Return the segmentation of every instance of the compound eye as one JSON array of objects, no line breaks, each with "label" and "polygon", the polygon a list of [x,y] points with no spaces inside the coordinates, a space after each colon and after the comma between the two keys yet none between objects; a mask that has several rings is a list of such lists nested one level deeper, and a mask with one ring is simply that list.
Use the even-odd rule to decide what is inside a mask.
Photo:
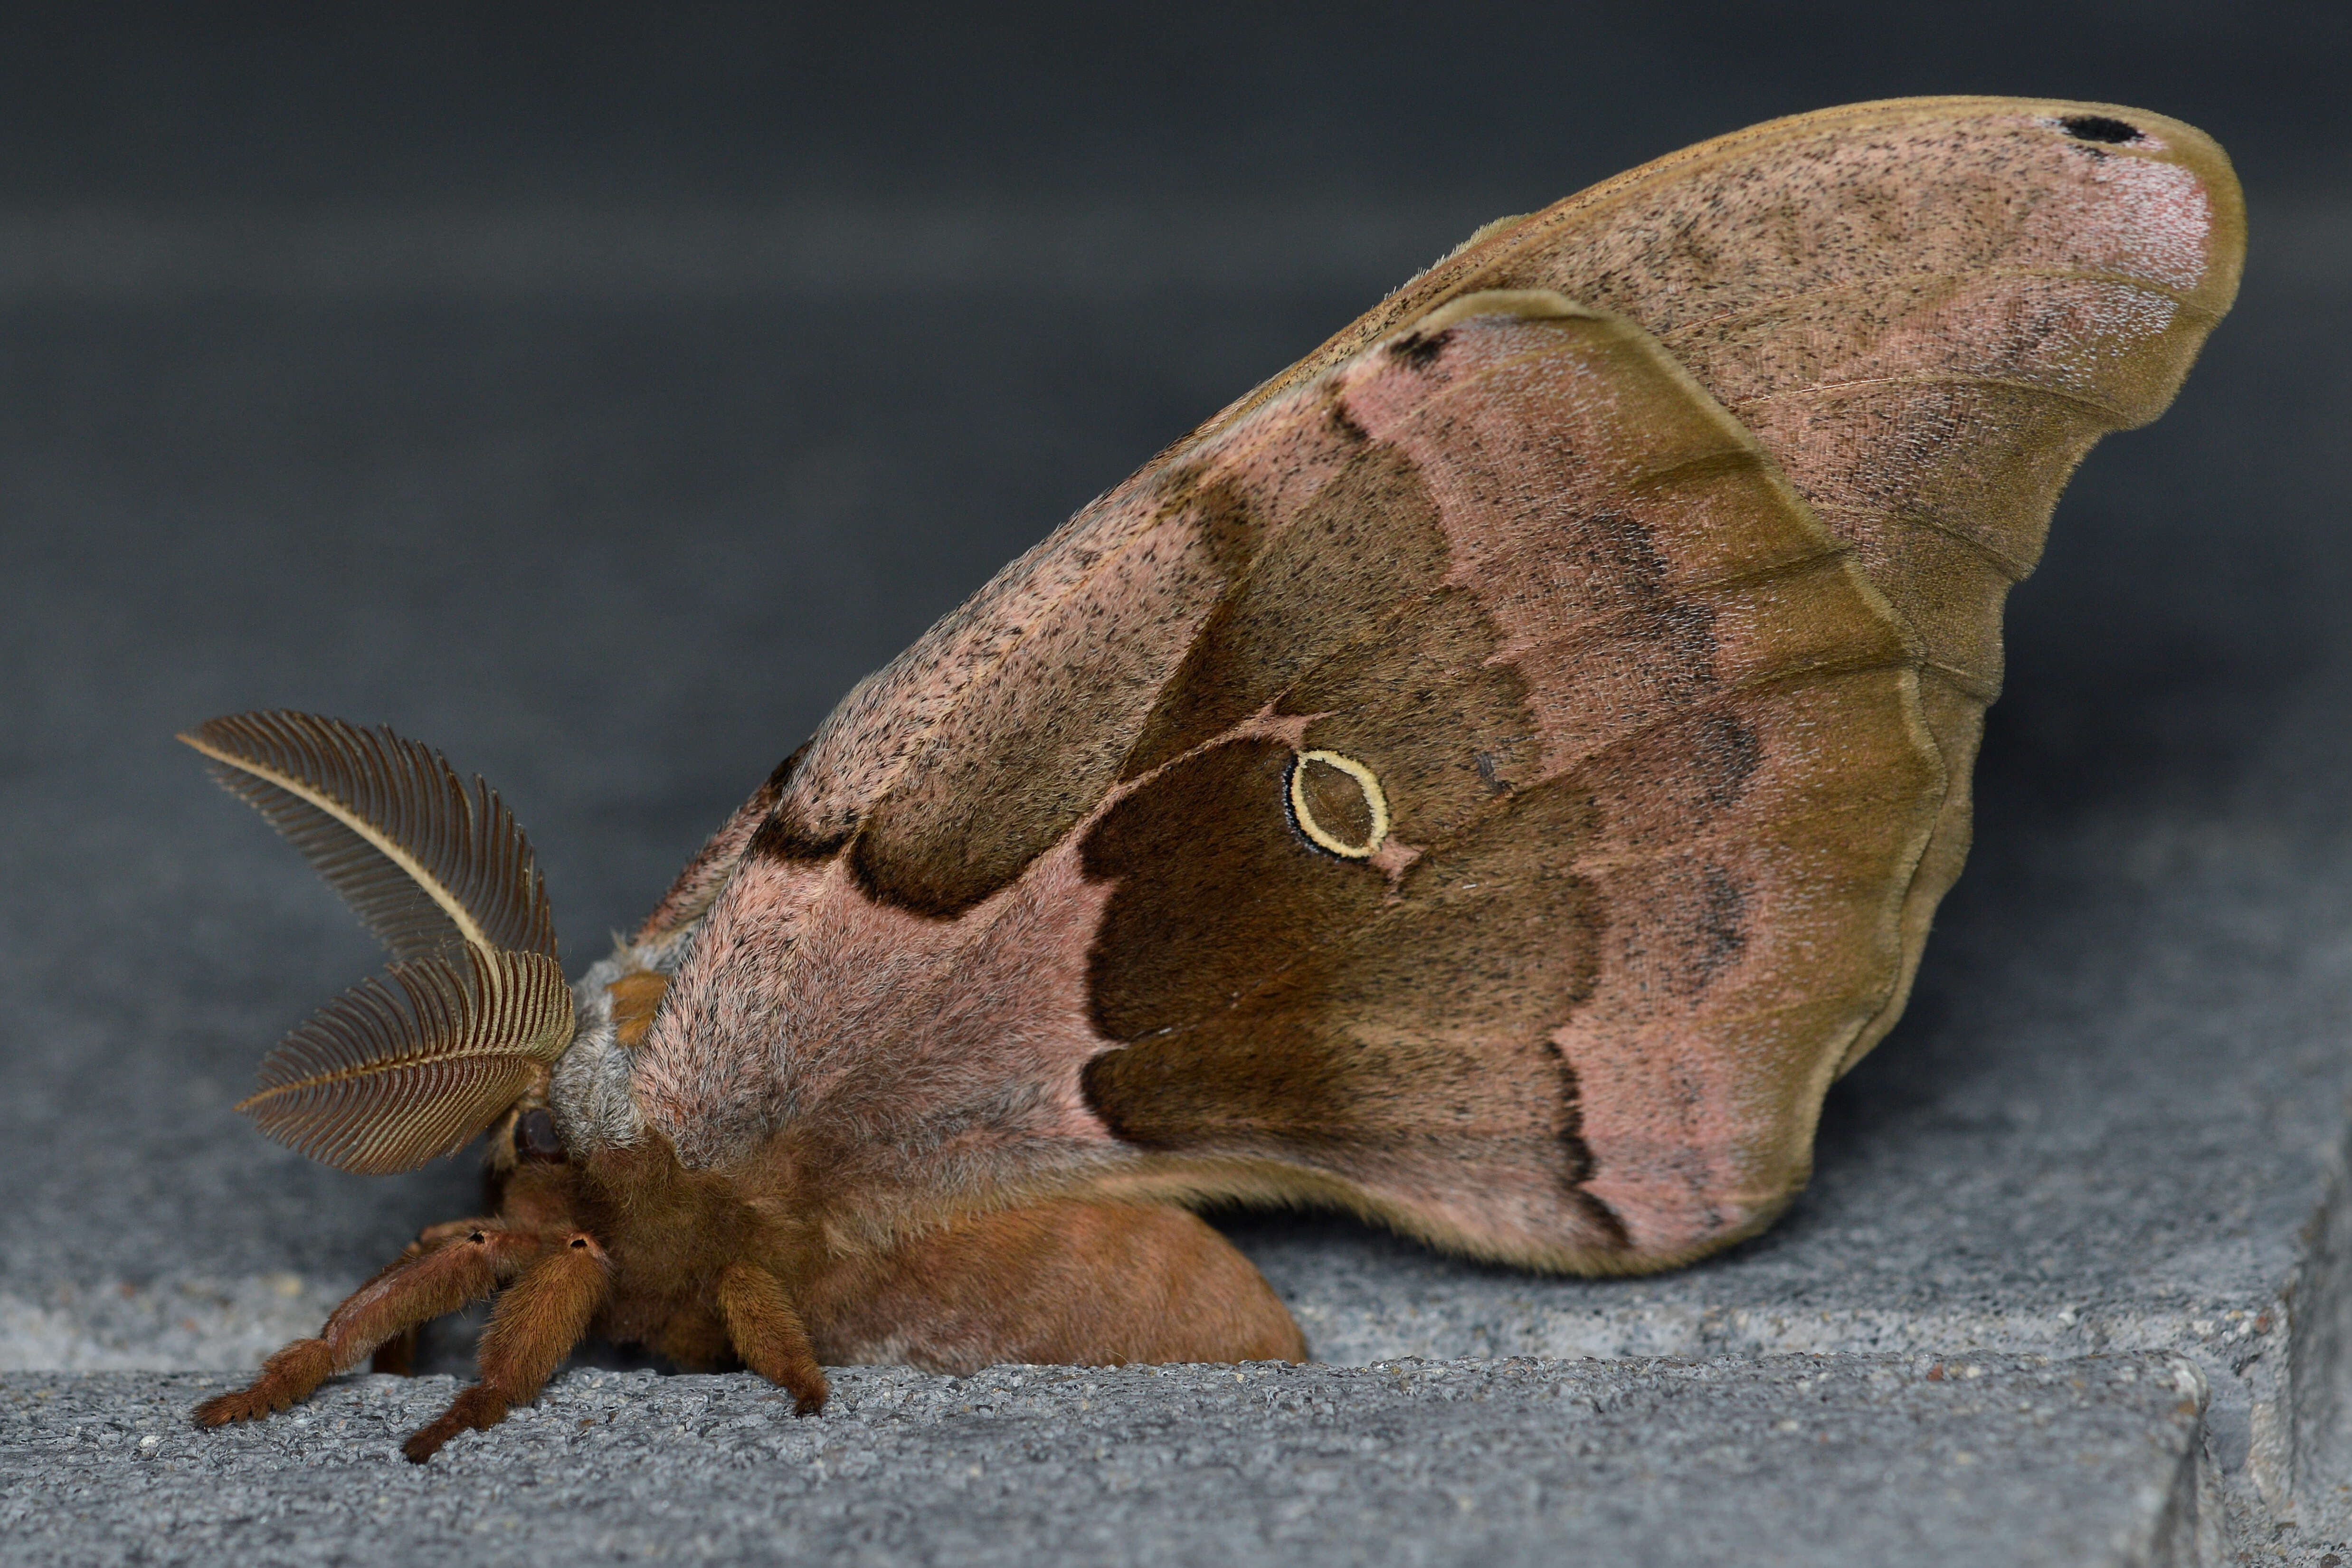
[{"label": "compound eye", "polygon": [[566,1151],[559,1136],[551,1112],[543,1106],[526,1110],[516,1121],[513,1137],[514,1148],[517,1158],[542,1163],[561,1163],[567,1159]]}]

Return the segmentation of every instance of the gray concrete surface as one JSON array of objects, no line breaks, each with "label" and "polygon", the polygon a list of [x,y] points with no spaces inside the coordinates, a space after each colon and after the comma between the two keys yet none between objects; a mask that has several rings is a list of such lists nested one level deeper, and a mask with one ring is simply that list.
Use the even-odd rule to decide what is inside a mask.
[{"label": "gray concrete surface", "polygon": [[[1771,1234],[1698,1269],[1647,1281],[1549,1281],[1455,1262],[1334,1220],[1225,1215],[1336,1367],[1273,1380],[1329,1404],[1256,1406],[1210,1374],[1040,1374],[971,1426],[957,1386],[888,1372],[844,1376],[878,1402],[779,1435],[752,1387],[591,1367],[530,1418],[420,1477],[383,1458],[386,1435],[447,1384],[341,1384],[313,1414],[202,1448],[167,1416],[296,1332],[423,1224],[471,1207],[463,1161],[380,1182],[325,1172],[263,1142],[229,1110],[274,1037],[377,961],[331,895],[167,738],[209,713],[281,703],[396,724],[491,776],[530,826],[576,969],[854,679],[1168,436],[1284,362],[1458,233],[1338,225],[1349,245],[1296,273],[1229,265],[1264,237],[1262,208],[1194,207],[1150,292],[1072,272],[1041,293],[1000,267],[961,289],[953,251],[898,292],[815,289],[673,290],[656,244],[632,282],[541,291],[513,271],[458,266],[425,292],[373,281],[255,291],[0,266],[0,942],[12,979],[0,1032],[0,1432],[5,1545],[26,1562],[200,1555],[229,1528],[284,1560],[441,1561],[462,1535],[492,1557],[791,1551],[822,1561],[1278,1558],[1314,1542],[1336,1561],[1465,1561],[1614,1542],[1618,1561],[2322,1561],[2351,1534],[2344,1158],[2352,981],[2352,621],[2347,535],[2344,209],[2257,195],[2248,295],[2163,425],[2101,447],[2062,506],[2048,562],[2013,603],[2010,689],[1988,733],[1975,859],[1938,924],[1910,1016],[1829,1101],[1813,1189]],[[1901,1370],[1982,1353],[1987,1390],[2042,1376],[2015,1355],[2186,1357],[2210,1387],[2200,1415],[2067,1373],[2048,1428]],[[1792,1362],[1714,1362],[1705,1370],[1480,1363],[1491,1356],[1749,1357],[1831,1353],[1841,1436],[1797,1458],[1762,1437],[1825,1399]],[[1108,1510],[1066,1400],[1090,1378],[1120,1393],[1110,1431],[1147,1479]],[[1591,1416],[1592,1449],[1562,1449],[1553,1390],[1646,1390]],[[1448,1360],[1411,1377],[1488,1389],[1486,1404],[1410,1396],[1365,1366],[1408,1354]],[[582,1470],[551,1465],[571,1400],[615,1436],[562,1439]],[[436,1371],[463,1365],[461,1324],[433,1346]],[[767,1426],[712,1417],[720,1391]]]},{"label": "gray concrete surface", "polygon": [[1677,1363],[1391,1363],[1366,1368],[998,1369],[959,1381],[883,1368],[843,1373],[824,1416],[796,1421],[773,1390],[751,1378],[574,1373],[495,1433],[465,1438],[423,1470],[399,1458],[396,1441],[453,1393],[452,1379],[361,1378],[331,1388],[294,1422],[199,1436],[181,1417],[209,1376],[10,1377],[0,1398],[0,1563],[179,1563],[709,1562],[964,1564],[1408,1564],[1809,1565],[1828,1562],[2028,1565],[2184,1564],[2221,1547],[2198,1439],[2203,1378],[2179,1358],[2132,1355],[2078,1359],[1847,1356]]}]

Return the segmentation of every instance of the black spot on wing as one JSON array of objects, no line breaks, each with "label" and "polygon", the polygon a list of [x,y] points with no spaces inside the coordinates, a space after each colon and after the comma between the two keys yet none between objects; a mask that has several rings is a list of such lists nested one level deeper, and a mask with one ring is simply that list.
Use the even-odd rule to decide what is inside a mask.
[{"label": "black spot on wing", "polygon": [[770,782],[783,796],[749,839],[744,851],[745,858],[779,863],[803,863],[825,860],[840,851],[856,829],[854,819],[835,826],[819,827],[808,822],[798,804],[789,796],[789,784],[809,747],[805,744],[782,763]]},{"label": "black spot on wing", "polygon": [[790,788],[814,744],[814,740],[803,743],[776,767],[761,788],[761,795],[776,803],[745,846],[745,858],[783,863],[824,860],[838,851],[855,830],[854,821],[831,831],[814,830],[790,797]]},{"label": "black spot on wing", "polygon": [[1415,372],[1424,370],[1440,357],[1454,336],[1450,330],[1425,335],[1419,332],[1409,333],[1391,345],[1388,352],[1392,359]]},{"label": "black spot on wing", "polygon": [[1621,592],[1652,597],[1662,596],[1673,565],[1657,544],[1652,529],[1634,516],[1614,510],[1601,510],[1585,519],[1580,531],[1584,552],[1593,568],[1622,584]]},{"label": "black spot on wing", "polygon": [[2127,122],[2107,116],[2083,115],[2064,117],[2059,123],[2066,134],[2081,141],[2114,144],[2133,142],[2143,139],[2143,132]]},{"label": "black spot on wing", "polygon": [[1720,712],[1707,716],[1693,728],[1694,773],[1703,787],[1708,805],[1717,811],[1727,809],[1738,799],[1760,763],[1761,743],[1755,731],[1733,713]]}]

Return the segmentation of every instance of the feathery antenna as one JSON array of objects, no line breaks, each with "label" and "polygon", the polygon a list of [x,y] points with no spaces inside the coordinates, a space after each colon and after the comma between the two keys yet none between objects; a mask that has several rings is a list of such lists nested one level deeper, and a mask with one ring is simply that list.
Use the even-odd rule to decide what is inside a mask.
[{"label": "feathery antenna", "polygon": [[541,954],[468,949],[456,955],[394,963],[383,980],[364,980],[297,1028],[264,1059],[257,1091],[240,1104],[267,1135],[312,1158],[356,1173],[387,1173],[415,1168],[433,1157],[455,1152],[506,1109],[569,1044],[572,1031],[572,996],[555,961]]},{"label": "feathery antenna", "polygon": [[331,719],[281,710],[216,718],[177,737],[210,759],[216,780],[257,808],[313,866],[399,961],[427,957],[458,944],[557,954],[545,888],[527,840],[510,813],[478,775],[469,787],[436,751],[382,728],[371,731]]},{"label": "feathery antenna", "polygon": [[218,717],[178,737],[210,759],[215,779],[253,805],[309,859],[393,954],[385,978],[362,981],[293,1031],[264,1061],[258,1090],[240,1104],[267,1135],[309,1156],[357,1173],[390,1173],[457,1151],[520,1098],[569,1045],[575,1026],[571,993],[563,981],[545,887],[526,837],[499,797],[478,775],[467,785],[437,752],[382,727],[370,731],[336,720],[287,710]]}]

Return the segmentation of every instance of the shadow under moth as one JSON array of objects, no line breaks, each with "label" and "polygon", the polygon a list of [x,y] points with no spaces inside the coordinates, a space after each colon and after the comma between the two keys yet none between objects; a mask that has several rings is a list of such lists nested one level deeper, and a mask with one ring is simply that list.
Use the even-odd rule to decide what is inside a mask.
[{"label": "shadow under moth", "polygon": [[268,1135],[347,1171],[398,1172],[488,1133],[494,1213],[435,1226],[245,1388],[199,1406],[202,1425],[263,1416],[363,1363],[399,1371],[422,1321],[494,1296],[477,1381],[404,1447],[415,1461],[530,1398],[584,1336],[641,1343],[685,1366],[746,1365],[818,1410],[829,1363],[1139,1363],[1306,1357],[1301,1332],[1254,1267],[1192,1212],[1204,1202],[1331,1205],[1457,1252],[1543,1270],[1628,1274],[1680,1265],[1764,1228],[1805,1183],[1822,1098],[1901,1014],[1934,910],[1963,863],[1982,714],[2000,689],[2003,596],[2034,565],[2062,484],[2095,438],[2159,414],[2238,287],[2244,216],[2226,156],[2191,127],[2115,106],[1958,97],[1863,104],[1777,121],[1695,146],[1528,216],[1498,221],[1082,511],[854,690],[709,841],[625,944],[567,985],[533,854],[496,795],[393,732],[285,711],[215,719],[184,737],[319,868],[391,951],[391,965],[300,1026],[268,1059],[248,1109]]}]

